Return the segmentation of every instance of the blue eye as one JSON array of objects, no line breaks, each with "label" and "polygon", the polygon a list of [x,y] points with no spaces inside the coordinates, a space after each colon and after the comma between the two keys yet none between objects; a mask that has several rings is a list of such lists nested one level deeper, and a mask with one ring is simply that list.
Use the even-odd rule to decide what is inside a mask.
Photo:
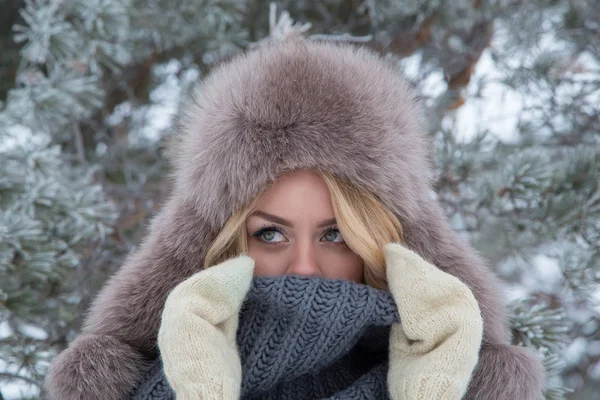
[{"label": "blue eye", "polygon": [[[344,243],[344,241],[340,231],[336,228],[332,229],[329,229],[329,230],[325,232],[324,237],[328,237],[328,239],[333,239],[331,240],[326,240],[334,243]],[[337,234],[340,240],[335,241],[336,236],[334,235],[329,235],[332,233]]]},{"label": "blue eye", "polygon": [[279,228],[275,226],[262,226],[258,231],[253,234],[253,236],[266,243],[271,244],[279,243],[284,240],[278,241],[272,241],[273,237],[279,234],[283,237],[284,232]]}]

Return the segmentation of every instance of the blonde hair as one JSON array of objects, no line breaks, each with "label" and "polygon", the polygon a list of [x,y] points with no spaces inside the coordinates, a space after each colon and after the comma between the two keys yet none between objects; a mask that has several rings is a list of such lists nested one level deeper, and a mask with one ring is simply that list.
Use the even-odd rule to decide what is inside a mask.
[{"label": "blonde hair", "polygon": [[[371,192],[341,179],[326,171],[316,171],[326,183],[330,193],[334,214],[341,233],[349,248],[363,260],[365,284],[380,289],[387,289],[387,283],[383,250],[384,245],[391,242],[403,242],[402,226],[396,216]],[[250,214],[255,211],[262,197],[268,190],[268,186],[262,193],[232,215],[215,239],[205,255],[204,269],[217,264],[241,253],[246,253],[248,249],[246,229],[246,221]]]}]

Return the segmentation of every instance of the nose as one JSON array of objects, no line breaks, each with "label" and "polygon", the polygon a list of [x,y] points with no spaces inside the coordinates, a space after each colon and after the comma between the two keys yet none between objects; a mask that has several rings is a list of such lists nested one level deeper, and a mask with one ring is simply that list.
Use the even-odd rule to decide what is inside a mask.
[{"label": "nose", "polygon": [[294,243],[292,258],[287,274],[291,275],[312,276],[321,276],[321,271],[318,265],[317,254],[315,246],[310,239],[301,240]]}]

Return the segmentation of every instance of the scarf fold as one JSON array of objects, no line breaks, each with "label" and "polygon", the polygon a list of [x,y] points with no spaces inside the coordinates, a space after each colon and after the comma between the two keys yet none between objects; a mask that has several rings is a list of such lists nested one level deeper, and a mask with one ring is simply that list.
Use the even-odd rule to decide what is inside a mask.
[{"label": "scarf fold", "polygon": [[[387,389],[388,342],[391,324],[400,320],[391,292],[344,280],[331,280],[323,278],[285,275],[276,277],[255,277],[240,312],[237,341],[243,371],[241,392],[243,400],[266,399],[389,399]],[[147,372],[131,398],[133,400],[171,400],[175,398],[162,369],[160,357]]]}]

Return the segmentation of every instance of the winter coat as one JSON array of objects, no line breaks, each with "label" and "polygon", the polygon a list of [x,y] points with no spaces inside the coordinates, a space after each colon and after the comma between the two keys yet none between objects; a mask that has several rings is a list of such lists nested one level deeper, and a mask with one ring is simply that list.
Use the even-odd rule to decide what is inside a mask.
[{"label": "winter coat", "polygon": [[499,280],[473,248],[452,229],[440,205],[433,195],[432,145],[425,131],[420,107],[413,92],[390,62],[369,49],[348,43],[336,44],[329,42],[294,38],[271,43],[239,55],[215,68],[199,85],[194,98],[182,112],[175,143],[170,155],[173,166],[173,188],[161,210],[153,218],[142,244],[128,256],[120,270],[108,281],[91,306],[80,335],[52,363],[45,385],[50,399],[121,400],[139,383],[143,373],[157,356],[157,336],[165,300],[174,287],[201,269],[207,249],[233,212],[252,199],[282,172],[298,168],[321,169],[369,190],[396,215],[402,225],[406,246],[443,271],[456,277],[467,285],[477,300],[483,320],[483,338],[478,361],[465,398],[483,400],[509,399],[536,400],[543,387],[543,370],[538,359],[526,348],[510,345],[510,329]]}]

